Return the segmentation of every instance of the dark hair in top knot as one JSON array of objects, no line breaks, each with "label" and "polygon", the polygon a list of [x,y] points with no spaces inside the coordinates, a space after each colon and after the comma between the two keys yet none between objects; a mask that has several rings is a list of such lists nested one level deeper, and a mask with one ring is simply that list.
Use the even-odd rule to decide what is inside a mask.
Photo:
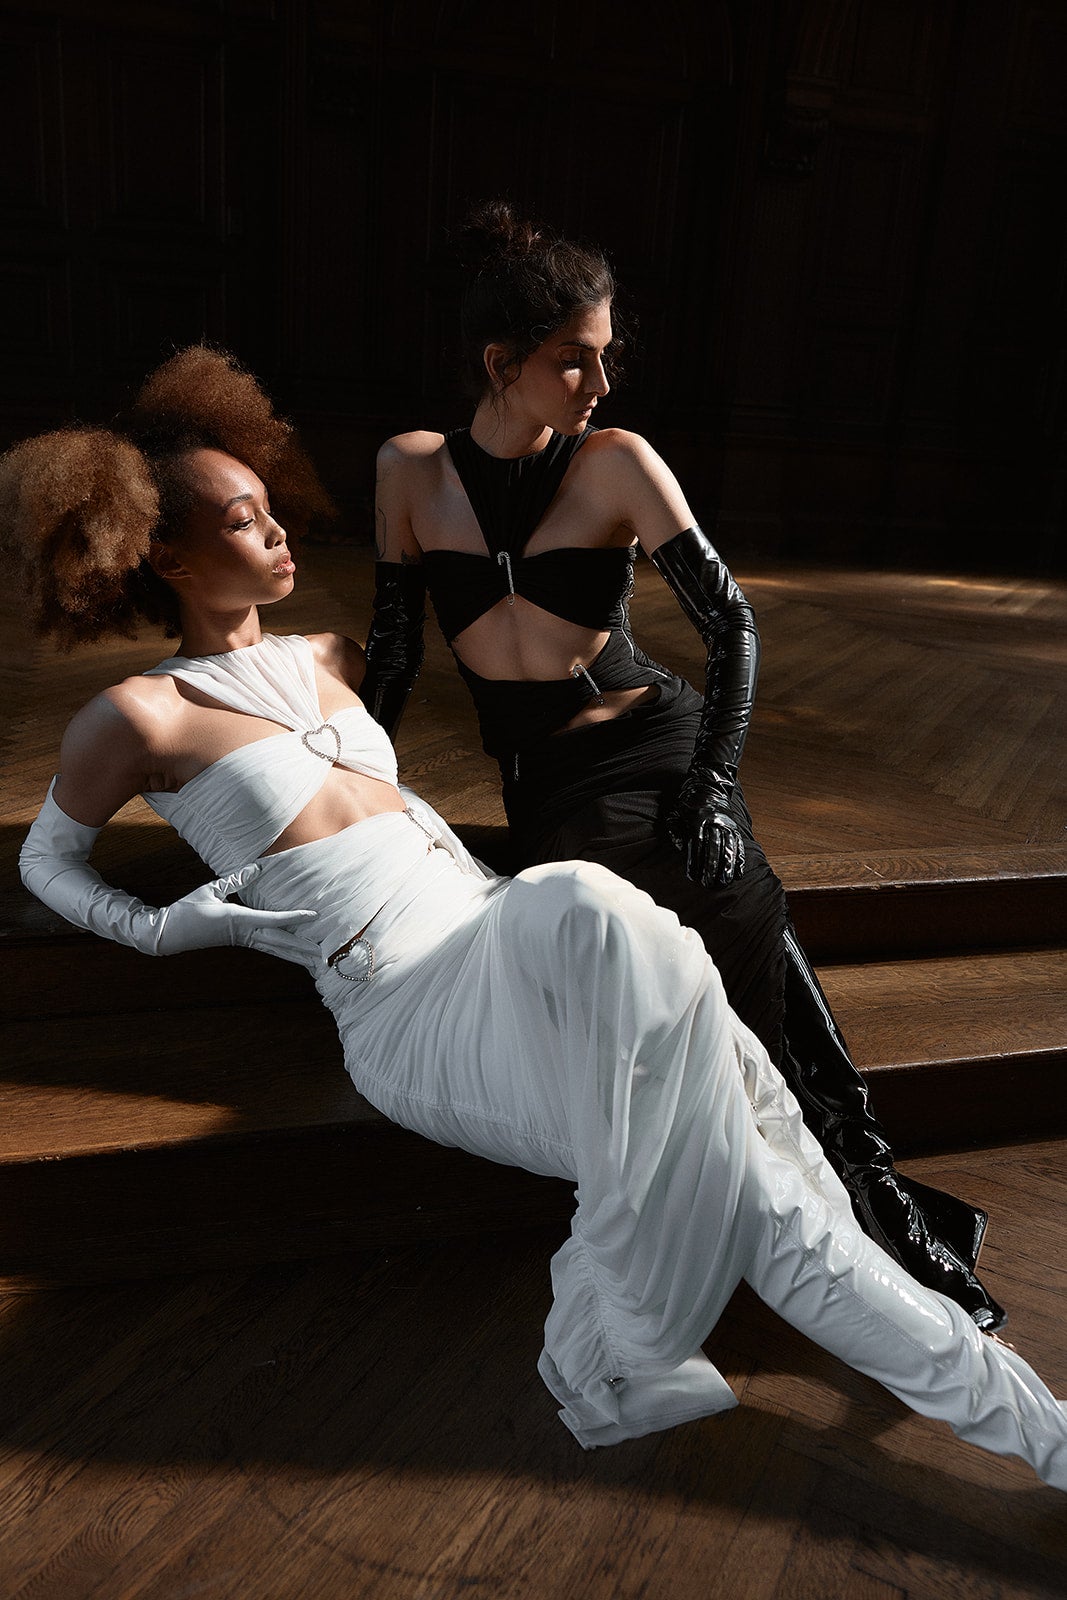
[{"label": "dark hair in top knot", "polygon": [[[495,342],[508,348],[507,383],[515,381],[525,360],[551,335],[580,314],[614,298],[617,286],[607,258],[596,248],[566,239],[517,216],[509,202],[497,200],[480,204],[471,211],[454,236],[457,256],[471,274],[465,290],[461,310],[462,374],[465,387],[474,398],[482,398],[489,383],[483,359],[486,346]],[[611,364],[614,347],[606,357],[609,378],[615,377]]]},{"label": "dark hair in top knot", "polygon": [[544,237],[540,229],[530,221],[518,218],[510,203],[501,199],[482,203],[473,208],[453,234],[454,247],[462,265],[472,272],[478,272],[500,260],[520,257],[531,251]]},{"label": "dark hair in top knot", "polygon": [[277,416],[256,380],[227,353],[201,345],[181,350],[146,378],[128,416],[113,428],[69,428],[22,442],[0,457],[0,546],[8,555],[27,598],[35,632],[53,635],[64,649],[113,633],[133,637],[141,620],[161,625],[169,637],[180,633],[180,620],[175,592],[154,572],[148,558],[152,542],[178,538],[191,498],[178,459],[189,450],[207,446],[236,457],[268,484],[276,513],[293,534],[304,531],[312,515],[331,515],[333,506],[287,421]]}]

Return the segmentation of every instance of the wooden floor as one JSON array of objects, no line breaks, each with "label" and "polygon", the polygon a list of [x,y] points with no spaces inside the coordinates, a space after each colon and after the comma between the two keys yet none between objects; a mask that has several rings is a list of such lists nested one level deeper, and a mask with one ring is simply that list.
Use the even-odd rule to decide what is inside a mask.
[{"label": "wooden floor", "polygon": [[[11,600],[0,600],[0,674],[6,707],[0,851],[0,986],[8,1019],[0,1101],[0,1286],[137,1274],[141,1281],[0,1293],[0,1599],[383,1596],[383,1600],[452,1600],[453,1596],[813,1600],[1006,1600],[1067,1594],[1067,1503],[1022,1468],[961,1445],[815,1349],[740,1292],[707,1345],[743,1402],[735,1413],[610,1451],[583,1454],[560,1425],[534,1370],[567,1197],[479,1163],[452,1165],[388,1140],[344,1077],[328,1025],[294,976],[273,982],[273,1076],[247,1044],[263,970],[250,955],[155,964],[63,931],[16,887],[13,856],[46,786],[65,719],[95,689],[165,654],[152,639],[59,657],[29,640]],[[741,576],[759,611],[765,661],[744,776],[759,835],[790,890],[802,932],[898,1139],[923,1154],[906,1165],[992,1211],[982,1272],[1012,1315],[1008,1334],[1061,1394],[1067,1394],[1067,1217],[1062,1130],[1067,1096],[1067,584],[770,570]],[[496,850],[502,845],[496,784],[447,654],[430,628],[428,661],[399,740],[403,777]],[[299,597],[269,620],[278,631],[333,627],[361,635],[371,577],[367,557],[338,547],[307,550]],[[204,875],[141,803],[132,804],[104,838],[102,869],[151,897],[166,898]],[[700,647],[653,572],[641,570],[634,612],[639,639],[651,653],[699,679]],[[227,1262],[225,1272],[166,1274],[195,1260]],[[249,990],[245,1012],[223,1005],[234,980]],[[401,1217],[397,1195],[425,1185]]]},{"label": "wooden floor", "polygon": [[[328,1263],[0,1298],[0,1593],[8,1600],[177,1600],[188,1595],[263,1600],[499,1600],[1029,1600],[1067,1593],[1067,1498],[1040,1486],[1024,1466],[962,1444],[806,1342],[740,1290],[706,1346],[741,1399],[737,1411],[609,1450],[583,1453],[560,1424],[534,1370],[548,1298],[547,1258],[562,1235],[555,1230],[363,1253]],[[1062,1144],[1052,1143],[916,1162],[918,1174],[988,1198],[998,1217],[985,1255],[990,1278],[1012,1307],[1014,1340],[1062,1393],[1067,1393]]]}]

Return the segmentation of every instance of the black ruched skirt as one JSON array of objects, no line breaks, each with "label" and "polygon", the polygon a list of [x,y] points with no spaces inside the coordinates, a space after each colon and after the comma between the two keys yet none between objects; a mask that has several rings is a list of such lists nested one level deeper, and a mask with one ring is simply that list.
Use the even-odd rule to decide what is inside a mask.
[{"label": "black ruched skirt", "polygon": [[742,878],[725,888],[705,889],[687,879],[682,858],[666,836],[664,822],[689,768],[704,702],[690,685],[674,676],[661,687],[659,697],[617,718],[546,737],[501,762],[504,802],[519,867],[574,858],[602,864],[647,893],[699,933],[722,978],[731,1006],[764,1044],[776,1064],[781,1057],[784,978],[783,936],[788,916],[784,889],[753,836],[751,819],[739,785],[729,808],[745,838],[746,864]]}]

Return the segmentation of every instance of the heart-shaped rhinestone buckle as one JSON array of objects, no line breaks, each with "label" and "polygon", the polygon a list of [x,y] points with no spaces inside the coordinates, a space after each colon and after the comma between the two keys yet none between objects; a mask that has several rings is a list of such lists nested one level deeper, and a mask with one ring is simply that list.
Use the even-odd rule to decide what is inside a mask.
[{"label": "heart-shaped rhinestone buckle", "polygon": [[[310,753],[333,764],[340,760],[341,748],[341,737],[335,726],[329,722],[324,722],[315,728],[304,731],[301,735],[301,742]],[[329,748],[331,740],[333,748]]]},{"label": "heart-shaped rhinestone buckle", "polygon": [[[365,983],[373,976],[375,965],[375,951],[371,942],[360,935],[348,941],[327,958],[327,965],[341,978],[354,983]],[[342,961],[350,970],[341,970]]]}]

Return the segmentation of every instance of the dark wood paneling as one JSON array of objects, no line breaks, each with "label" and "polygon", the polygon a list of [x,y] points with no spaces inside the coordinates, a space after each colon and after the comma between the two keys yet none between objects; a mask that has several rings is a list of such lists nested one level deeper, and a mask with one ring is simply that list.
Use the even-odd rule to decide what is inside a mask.
[{"label": "dark wood paneling", "polygon": [[0,274],[0,344],[6,365],[22,380],[21,396],[31,416],[38,396],[46,404],[69,370],[71,361],[70,266],[64,247],[67,189],[63,152],[63,99],[58,26],[49,18],[0,16],[0,214],[4,221]]},{"label": "dark wood paneling", "polygon": [[456,387],[455,321],[461,278],[447,236],[471,199],[502,193],[550,223],[601,242],[613,256],[639,334],[605,419],[647,430],[675,464],[704,520],[718,515],[730,551],[884,559],[888,540],[902,560],[1056,564],[1063,513],[1067,265],[1067,15],[1050,0],[714,0],[595,0],[577,9],[553,0],[531,9],[490,0],[97,0],[0,0],[0,349],[0,431],[8,438],[71,415],[106,415],[155,358],[201,334],[234,346],[300,421],[346,511],[343,527],[364,537],[373,450],[389,431],[462,420],[467,408]]},{"label": "dark wood paneling", "polygon": [[10,222],[61,225],[63,220],[62,120],[55,112],[62,105],[57,28],[48,20],[0,18],[0,205]]}]

